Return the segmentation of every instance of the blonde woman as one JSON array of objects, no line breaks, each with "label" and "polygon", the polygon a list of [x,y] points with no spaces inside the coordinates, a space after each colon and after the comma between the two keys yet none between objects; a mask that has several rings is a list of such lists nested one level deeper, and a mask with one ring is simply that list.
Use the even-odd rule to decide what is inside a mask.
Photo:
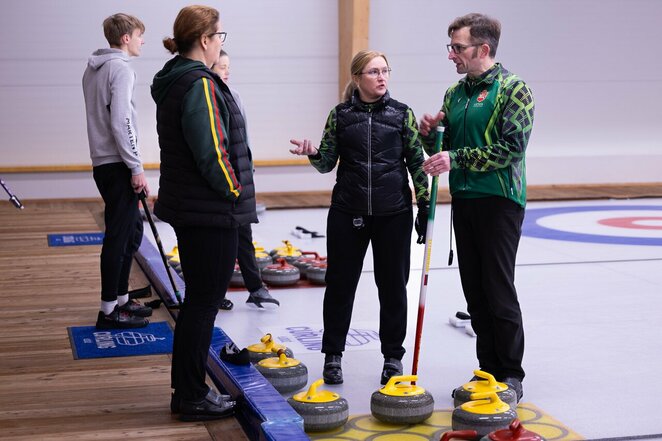
[{"label": "blonde woman", "polygon": [[307,155],[312,165],[321,173],[331,172],[338,164],[337,177],[327,221],[327,242],[328,264],[323,310],[324,329],[322,351],[325,355],[323,378],[327,384],[341,384],[343,380],[341,362],[350,323],[356,289],[362,271],[363,261],[368,245],[372,243],[375,277],[380,303],[380,340],[384,363],[380,381],[384,385],[391,376],[402,374],[403,343],[406,332],[407,310],[407,284],[410,268],[410,250],[412,226],[412,192],[409,185],[409,175],[413,182],[418,208],[416,227],[420,240],[425,233],[429,200],[428,181],[422,170],[424,158],[414,114],[408,106],[391,98],[387,88],[391,70],[385,54],[375,51],[360,51],[353,59],[351,65],[352,78],[346,100],[330,111],[320,146],[315,148],[309,140],[290,140],[295,146],[290,152],[297,155]]}]

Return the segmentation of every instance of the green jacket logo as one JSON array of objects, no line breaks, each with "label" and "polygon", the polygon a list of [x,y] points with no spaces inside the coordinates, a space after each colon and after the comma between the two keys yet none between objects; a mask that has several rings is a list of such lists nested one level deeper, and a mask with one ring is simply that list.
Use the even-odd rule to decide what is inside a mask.
[{"label": "green jacket logo", "polygon": [[485,89],[482,91],[481,91],[477,98],[477,102],[483,102],[487,97],[489,92]]}]

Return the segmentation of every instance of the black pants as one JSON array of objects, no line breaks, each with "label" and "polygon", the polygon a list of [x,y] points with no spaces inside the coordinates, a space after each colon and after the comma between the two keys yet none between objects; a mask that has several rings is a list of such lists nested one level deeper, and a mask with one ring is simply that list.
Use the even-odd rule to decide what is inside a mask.
[{"label": "black pants", "polygon": [[353,215],[331,208],[328,215],[327,226],[327,243],[328,265],[325,280],[327,285],[324,297],[323,308],[324,331],[323,335],[322,352],[326,354],[340,354],[344,351],[346,338],[350,324],[356,289],[362,270],[364,257],[369,243],[373,244],[374,272],[380,305],[380,326],[379,331],[382,354],[386,357],[401,359],[406,351],[402,345],[406,334],[407,316],[407,293],[406,289],[410,268],[411,231],[413,223],[411,210],[400,214],[389,216],[363,216],[365,227],[357,229],[352,226]]},{"label": "black pants", "polygon": [[521,228],[524,217],[524,208],[506,198],[498,197],[466,199],[456,198],[452,199],[453,213],[453,222],[456,238],[460,276],[473,328],[477,335],[476,350],[480,368],[494,375],[499,379],[507,377],[525,378],[522,363],[524,348],[524,335],[521,312],[514,283],[516,253],[521,235]]},{"label": "black pants", "polygon": [[105,204],[104,216],[105,226],[105,231],[100,260],[101,282],[101,300],[109,302],[116,301],[118,296],[128,293],[129,278],[134,254],[139,247],[143,236],[143,225],[138,206],[138,196],[133,190],[131,183],[131,173],[124,163],[114,163],[93,167],[93,173],[94,180]]},{"label": "black pants", "polygon": [[257,264],[253,242],[251,225],[247,224],[238,228],[238,261],[246,289],[250,292],[254,292],[261,288],[263,285],[259,268]]},{"label": "black pants", "polygon": [[214,323],[221,301],[225,296],[233,271],[237,250],[237,229],[227,229],[207,227],[174,227],[177,238],[181,264],[186,284],[185,299],[177,318],[174,336],[171,378],[171,386],[182,399],[192,401],[200,400],[206,395],[209,389],[205,382],[206,372],[206,364],[213,331]]}]

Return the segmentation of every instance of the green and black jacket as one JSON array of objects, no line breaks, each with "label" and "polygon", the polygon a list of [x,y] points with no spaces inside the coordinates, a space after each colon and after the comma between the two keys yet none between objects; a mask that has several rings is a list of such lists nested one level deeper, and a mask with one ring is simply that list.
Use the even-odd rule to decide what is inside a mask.
[{"label": "green and black jacket", "polygon": [[412,209],[412,191],[409,185],[408,172],[412,179],[417,203],[429,205],[428,178],[422,170],[424,158],[422,144],[413,112],[408,106],[390,98],[388,92],[377,102],[368,104],[361,101],[357,92],[351,99],[334,107],[328,116],[321,143],[317,154],[309,157],[311,164],[321,173],[331,172],[338,164],[336,183],[333,190],[331,206],[339,210],[353,214],[382,216],[397,214]]},{"label": "green and black jacket", "polygon": [[211,71],[201,62],[177,56],[168,62],[154,78],[151,91],[157,106],[157,129],[161,154],[161,162],[158,200],[155,205],[155,215],[174,226],[203,226],[232,228],[256,222],[255,205],[251,154],[246,140],[244,120],[227,87],[218,76]]},{"label": "green and black jacket", "polygon": [[[532,93],[523,80],[497,63],[477,79],[463,78],[446,91],[442,110],[445,114],[443,150],[448,150],[451,161],[451,170],[449,174],[449,183],[451,195],[458,198],[475,198],[493,196],[505,197],[524,207],[526,203],[526,178],[525,154],[534,121],[534,101]],[[424,140],[426,152],[433,154],[434,136],[433,132]]]}]

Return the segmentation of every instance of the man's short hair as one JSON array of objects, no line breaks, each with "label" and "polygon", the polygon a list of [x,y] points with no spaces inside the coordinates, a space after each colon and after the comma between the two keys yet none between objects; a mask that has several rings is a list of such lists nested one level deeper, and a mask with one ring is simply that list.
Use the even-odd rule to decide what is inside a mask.
[{"label": "man's short hair", "polygon": [[127,34],[131,35],[134,30],[138,29],[142,32],[145,32],[145,27],[142,21],[135,17],[124,13],[118,13],[106,18],[103,23],[104,35],[108,42],[112,46],[121,46],[121,39],[123,35]]},{"label": "man's short hair", "polygon": [[485,43],[489,45],[490,49],[490,57],[495,58],[499,42],[501,31],[501,24],[498,20],[486,15],[478,13],[470,13],[455,19],[448,27],[448,36],[452,38],[452,33],[460,28],[469,27],[472,44]]}]

